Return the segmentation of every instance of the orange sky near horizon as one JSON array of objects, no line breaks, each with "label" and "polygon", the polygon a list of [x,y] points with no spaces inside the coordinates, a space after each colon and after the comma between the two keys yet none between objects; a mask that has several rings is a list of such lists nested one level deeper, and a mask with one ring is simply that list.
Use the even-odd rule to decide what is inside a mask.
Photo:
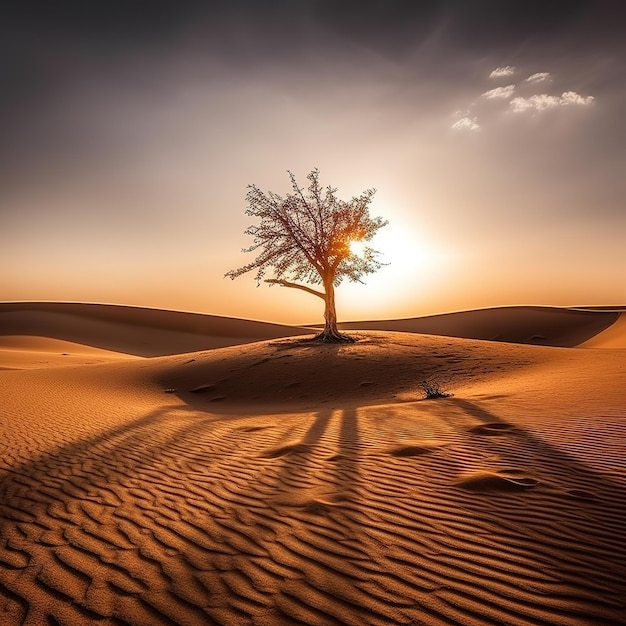
[{"label": "orange sky near horizon", "polygon": [[[225,280],[224,273],[253,260],[240,251],[252,242],[242,232],[252,222],[244,213],[246,184],[283,194],[289,191],[288,168],[303,186],[310,170],[319,167],[321,183],[338,187],[338,197],[347,199],[371,187],[377,188],[370,211],[390,221],[371,243],[389,264],[361,285],[344,283],[336,292],[339,320],[399,318],[502,305],[626,305],[626,227],[623,112],[626,101],[624,46],[606,32],[601,12],[573,13],[536,34],[538,24],[503,23],[479,35],[479,18],[412,7],[399,14],[372,3],[354,24],[338,12],[331,15],[295,9],[277,22],[255,12],[183,15],[162,24],[133,25],[120,44],[114,29],[96,24],[89,40],[79,19],[69,32],[17,19],[24,79],[28,87],[2,115],[4,141],[0,184],[0,300],[104,302],[192,311],[285,323],[316,323],[322,319],[322,301],[300,291],[255,284],[252,274]],[[262,26],[291,34],[279,43],[264,36]],[[429,18],[419,34],[405,28]],[[385,35],[374,30],[384,11]],[[48,34],[45,47],[38,41],[43,30]],[[533,31],[533,46],[523,46]]]}]

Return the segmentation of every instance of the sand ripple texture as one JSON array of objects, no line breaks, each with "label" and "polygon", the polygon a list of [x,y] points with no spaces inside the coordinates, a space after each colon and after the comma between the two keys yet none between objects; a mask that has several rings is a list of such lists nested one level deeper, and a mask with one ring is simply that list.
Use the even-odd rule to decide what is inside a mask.
[{"label": "sand ripple texture", "polygon": [[434,421],[392,406],[284,416],[274,425],[255,418],[219,418],[164,412],[97,439],[59,449],[33,461],[4,468],[1,487],[0,608],[3,624],[125,623],[136,624],[389,624],[450,623],[565,624],[620,623],[624,618],[626,543],[624,492],[522,432],[499,427],[493,433],[466,427],[462,410],[450,404],[449,417]]},{"label": "sand ripple texture", "polygon": [[[113,376],[90,404],[70,401],[96,391],[60,386],[60,369],[53,378],[31,372],[3,373],[3,382],[27,385],[38,399],[40,428],[18,408],[23,400],[2,401],[0,418],[3,452],[0,468],[0,621],[3,625],[112,624],[160,625],[389,624],[625,624],[626,616],[626,487],[539,437],[519,419],[501,419],[497,401],[457,394],[449,399],[321,409],[276,414],[216,413],[189,407],[163,390],[141,389],[134,401],[115,386]],[[95,366],[90,371],[109,371],[106,366]],[[614,424],[626,418],[615,413]]]}]

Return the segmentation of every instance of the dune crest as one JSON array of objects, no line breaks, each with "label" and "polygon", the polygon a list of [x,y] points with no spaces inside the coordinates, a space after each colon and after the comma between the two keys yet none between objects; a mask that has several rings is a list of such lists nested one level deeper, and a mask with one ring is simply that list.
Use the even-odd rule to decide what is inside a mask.
[{"label": "dune crest", "polygon": [[141,356],[157,356],[189,352],[306,333],[308,329],[271,323],[193,313],[117,305],[51,302],[26,302],[22,303],[0,303],[0,335],[28,335],[63,340],[111,351]]},{"label": "dune crest", "polygon": [[599,310],[530,306],[512,306],[465,311],[422,317],[391,320],[378,320],[359,322],[345,322],[339,325],[344,330],[353,329],[399,331],[516,343],[562,347],[575,347],[611,326],[618,318],[620,312]]},{"label": "dune crest", "polygon": [[626,348],[626,313],[622,312],[613,324],[601,332],[581,344],[580,347],[591,348]]}]

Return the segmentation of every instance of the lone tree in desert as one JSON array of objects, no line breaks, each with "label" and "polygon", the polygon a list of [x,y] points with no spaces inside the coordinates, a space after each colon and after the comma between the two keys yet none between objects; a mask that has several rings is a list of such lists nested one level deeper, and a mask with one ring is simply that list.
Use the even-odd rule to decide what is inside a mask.
[{"label": "lone tree in desert", "polygon": [[[293,191],[284,198],[272,192],[264,193],[254,185],[248,186],[246,214],[260,219],[260,224],[250,226],[244,233],[254,237],[254,244],[242,251],[259,253],[254,261],[225,275],[232,279],[256,269],[257,286],[271,269],[274,277],[265,279],[264,282],[302,290],[321,298],[325,304],[325,328],[314,339],[321,342],[353,342],[352,338],[338,332],[335,302],[335,290],[345,278],[353,282],[361,282],[364,275],[374,273],[383,265],[377,258],[378,252],[366,245],[387,222],[380,217],[370,218],[368,206],[376,190],[369,189],[347,202],[336,198],[337,189],[331,187],[321,188],[319,181],[319,171],[315,169],[308,175],[309,185],[306,191],[298,185],[294,175],[288,171]],[[321,291],[303,284],[322,285]]]}]

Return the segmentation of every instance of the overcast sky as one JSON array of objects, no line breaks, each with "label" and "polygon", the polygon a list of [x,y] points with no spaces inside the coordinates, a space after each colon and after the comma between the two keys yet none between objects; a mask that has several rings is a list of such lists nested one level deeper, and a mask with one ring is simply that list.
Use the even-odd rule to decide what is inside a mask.
[{"label": "overcast sky", "polygon": [[403,1],[323,0],[164,2],[114,1],[36,2],[6,0],[0,11],[0,300],[62,300],[125,303],[295,323],[318,321],[322,302],[300,291],[256,286],[252,276],[224,280],[222,274],[251,260],[240,249],[252,243],[243,235],[246,185],[282,193],[288,192],[287,168],[305,184],[307,172],[318,166],[323,184],[333,184],[346,199],[372,186],[378,189],[370,210],[391,222],[374,240],[389,264],[363,285],[342,285],[337,295],[340,319],[392,318],[506,304],[607,305],[626,303],[626,37],[626,8],[622,1],[515,0]]}]

